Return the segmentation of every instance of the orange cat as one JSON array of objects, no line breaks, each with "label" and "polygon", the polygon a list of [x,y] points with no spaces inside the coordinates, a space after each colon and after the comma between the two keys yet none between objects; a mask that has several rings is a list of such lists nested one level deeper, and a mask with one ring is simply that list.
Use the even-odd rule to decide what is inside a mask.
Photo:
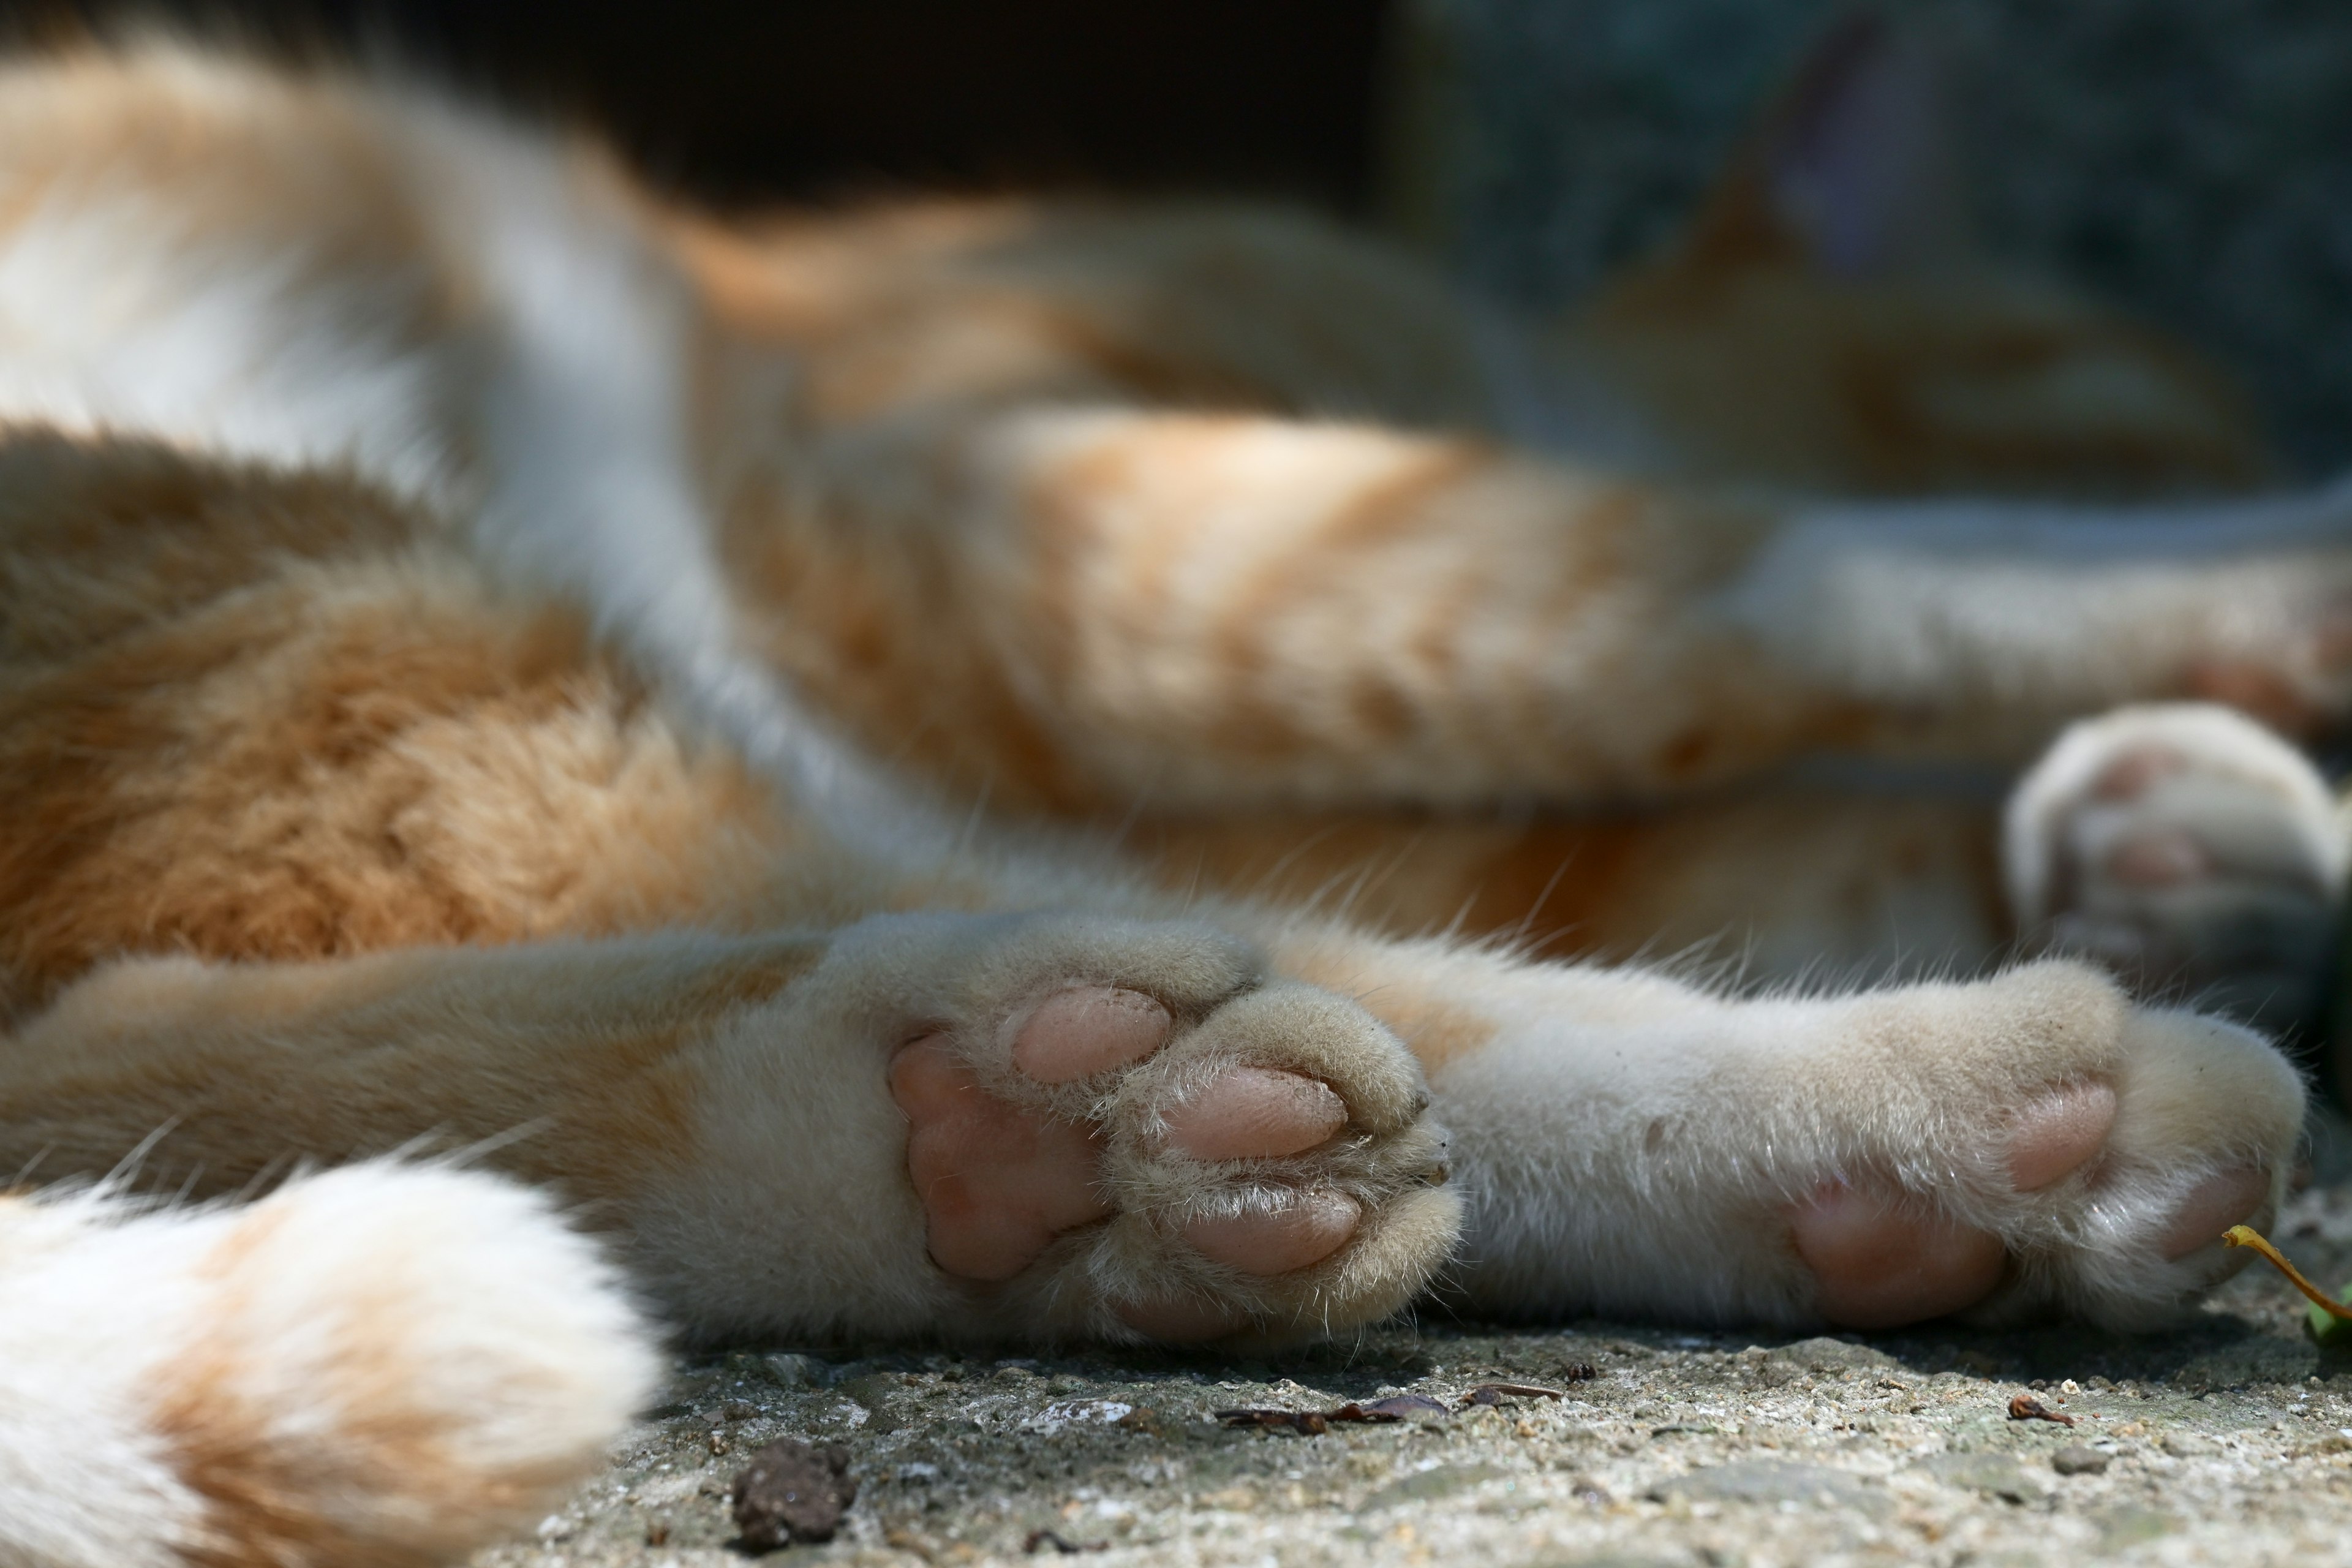
[{"label": "orange cat", "polygon": [[[37,1563],[431,1562],[520,1518],[593,1458],[647,1381],[643,1328],[601,1264],[509,1178],[582,1205],[647,1303],[685,1335],[1289,1340],[1349,1328],[1442,1286],[1465,1310],[1532,1319],[1590,1311],[1850,1327],[2070,1313],[2119,1328],[2170,1321],[2230,1269],[2219,1230],[2272,1213],[2301,1121],[2301,1082],[2263,1038],[2054,959],[1971,981],[1737,998],[1656,970],[1552,963],[1459,936],[1400,936],[1297,901],[1164,884],[1023,814],[1222,813],[1244,852],[1302,805],[1381,842],[1381,810],[1633,800],[1756,776],[1811,750],[2011,764],[2062,736],[2011,795],[1994,873],[1985,810],[1917,817],[1922,854],[1866,891],[1919,899],[1958,968],[2019,929],[2158,975],[2255,921],[2224,978],[2289,962],[2326,922],[2346,860],[2325,790],[2291,748],[2219,707],[2117,704],[2228,689],[2325,721],[2352,706],[2340,619],[2352,583],[2352,502],[2335,491],[2173,510],[1800,501],[1498,442],[1507,399],[1475,317],[1401,263],[1286,218],[952,206],[733,230],[664,208],[598,155],[427,94],[156,48],[16,63],[0,84],[0,1154],[38,1178],[100,1178],[0,1204],[0,1544]],[[125,1185],[226,1198],[306,1160],[327,1165],[247,1207],[142,1209]],[[1501,864],[1558,859],[1558,840],[1470,826]],[[384,1162],[427,1141],[503,1174]]]}]

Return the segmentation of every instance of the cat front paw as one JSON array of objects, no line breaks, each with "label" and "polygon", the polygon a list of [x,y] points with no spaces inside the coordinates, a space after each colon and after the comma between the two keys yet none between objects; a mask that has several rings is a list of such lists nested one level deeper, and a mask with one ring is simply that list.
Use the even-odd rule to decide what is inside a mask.
[{"label": "cat front paw", "polygon": [[2275,1031],[2310,1023],[2319,1014],[2352,847],[2325,784],[2306,759],[2270,732],[2230,710],[2197,703],[2130,707],[2073,726],[2014,791],[2005,823],[2005,872],[2020,931],[2027,944],[2097,960],[2142,994],[2173,994]]},{"label": "cat front paw", "polygon": [[1006,1331],[1159,1340],[1296,1339],[1387,1316],[1407,1303],[1444,1263],[1460,1232],[1460,1204],[1446,1182],[1446,1137],[1426,1117],[1428,1098],[1415,1060],[1386,1028],[1349,1001],[1314,987],[1266,978],[1255,952],[1224,934],[1197,926],[1048,917],[1005,921],[890,1060],[890,1091],[908,1121],[907,1172],[921,1200],[931,1262],[981,1296]]},{"label": "cat front paw", "polygon": [[[422,1564],[455,1560],[497,1532],[523,1527],[597,1465],[660,1377],[654,1334],[598,1246],[566,1225],[550,1196],[477,1171],[374,1160],[296,1179],[249,1205],[145,1210],[67,1194],[50,1211],[51,1225],[83,1224],[84,1246],[10,1260],[33,1267],[10,1283],[19,1300],[73,1313],[31,1342],[104,1347],[102,1356],[61,1384],[78,1396],[59,1416],[60,1450],[152,1455],[106,1488],[79,1479],[64,1505],[97,1515],[80,1544],[113,1562],[183,1560],[152,1542],[198,1542],[184,1560],[232,1563],[352,1563]],[[151,1468],[194,1505],[186,1521],[125,1506]],[[118,1408],[140,1411],[146,1428],[110,1451],[87,1424]],[[99,1561],[78,1551],[53,1561]]]},{"label": "cat front paw", "polygon": [[1945,1026],[1921,1037],[1953,1052],[1927,1101],[1887,1107],[1895,1137],[1844,1161],[1785,1211],[1794,1254],[1810,1278],[1811,1310],[1836,1326],[1872,1330],[1954,1314],[1988,1325],[2063,1313],[2123,1330],[2173,1322],[2251,1256],[2221,1247],[2221,1233],[2233,1224],[2264,1225],[2274,1212],[2302,1125],[2302,1085],[2282,1057],[2249,1029],[2193,1012],[2134,1006],[2101,978],[2074,965],[2042,964],[1977,987],[1927,988],[1909,998],[1912,1023]]}]

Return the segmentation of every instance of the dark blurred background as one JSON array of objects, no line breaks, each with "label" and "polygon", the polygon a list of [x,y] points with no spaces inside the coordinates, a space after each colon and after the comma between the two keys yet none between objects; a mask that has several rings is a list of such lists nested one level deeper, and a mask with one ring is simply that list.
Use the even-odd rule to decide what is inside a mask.
[{"label": "dark blurred background", "polygon": [[[844,199],[920,187],[1073,187],[1099,192],[1237,192],[1297,200],[1389,228],[1477,289],[1532,305],[1555,304],[1670,232],[1749,112],[1842,6],[1836,0],[673,0],[661,4],[501,0],[147,0],[137,14],[224,20],[267,43],[389,49],[528,106],[601,122],[661,182],[719,204]],[[2352,3],[2312,0],[1909,0],[1880,7],[1933,36],[1949,59],[1990,247],[2105,292],[2195,340],[2247,380],[2291,450],[2314,470],[2352,465]],[[123,5],[0,0],[0,23],[36,35],[74,16],[121,15]]]},{"label": "dark blurred background", "polygon": [[1113,190],[1247,190],[1361,211],[1370,198],[1374,81],[1385,7],[1377,0],[164,0],[130,6],[0,1],[0,15],[35,33],[110,16],[191,18],[277,45],[384,47],[531,106],[590,117],[620,138],[656,175],[719,201],[844,196],[921,186],[1074,185]]}]

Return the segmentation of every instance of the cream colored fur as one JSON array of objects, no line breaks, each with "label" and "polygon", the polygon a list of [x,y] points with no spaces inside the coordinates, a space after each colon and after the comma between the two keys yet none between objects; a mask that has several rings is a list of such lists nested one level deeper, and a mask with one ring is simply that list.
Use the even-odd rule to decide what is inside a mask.
[{"label": "cream colored fur", "polygon": [[0,1561],[45,1568],[103,1568],[188,1562],[437,1562],[496,1530],[526,1523],[551,1487],[580,1472],[654,1386],[658,1366],[643,1344],[643,1323],[593,1245],[563,1226],[542,1197],[484,1175],[438,1166],[374,1163],[299,1179],[246,1206],[157,1208],[88,1189],[0,1201]]},{"label": "cream colored fur", "polygon": [[[1983,513],[1966,570],[1898,564],[1915,542],[1829,548],[1852,519],[1761,502],[1627,489],[1618,478],[1402,430],[1254,415],[1199,425],[1108,398],[765,431],[761,451],[724,450],[743,414],[701,402],[774,379],[703,358],[713,325],[654,211],[599,159],[430,98],[346,82],[299,83],[172,52],[7,68],[0,89],[0,192],[33,205],[0,238],[0,417],[31,426],[160,437],[223,485],[310,475],[385,487],[430,541],[339,567],[341,604],[402,582],[461,624],[573,603],[611,636],[575,674],[577,723],[640,725],[666,756],[739,759],[739,878],[644,920],[532,941],[258,963],[128,948],[16,1018],[0,1066],[0,1154],[48,1174],[100,1173],[160,1128],[147,1167],[227,1192],[296,1156],[369,1160],[435,1133],[574,1202],[671,1324],[699,1334],[1139,1338],[1117,1310],[1154,1296],[1230,1307],[1261,1338],[1345,1331],[1439,1286],[1483,1311],[1535,1320],[1591,1310],[1815,1326],[1814,1288],[1774,1216],[1824,1181],[1872,1183],[2000,1237],[2017,1265],[1979,1320],[2064,1310],[2119,1329],[2177,1318],[2224,1268],[2211,1249],[2164,1264],[2152,1238],[2199,1178],[2252,1160],[2279,1193],[2301,1118],[2301,1084],[2259,1037],[2192,1013],[2144,1006],[2078,963],[1852,994],[1727,995],[1657,972],[1538,963],[1495,945],[1387,937],[1290,908],[1160,890],[1098,851],[942,817],[852,752],[762,653],[758,587],[727,570],[720,534],[771,483],[874,543],[927,536],[988,627],[957,661],[999,660],[1108,794],[1456,803],[1603,797],[1658,786],[1660,750],[1727,715],[1761,727],[1700,772],[1753,772],[1850,700],[1895,698],[1864,747],[2020,756],[2085,707],[2141,696],[2190,658],[2245,658],[2303,673],[2313,703],[2343,701],[2312,649],[2352,557],[2334,491],[2297,502],[2294,548],[2247,547],[2209,613],[2179,567],[2130,552],[2078,560],[2020,648],[2003,606],[2048,563],[2039,514]],[[0,1532],[26,1563],[266,1562],[276,1512],[223,1498],[275,1484],[293,1538],[421,1562],[456,1552],[588,1464],[648,1386],[651,1362],[626,1294],[544,1197],[490,1176],[377,1162],[298,1179],[248,1207],[143,1210],[70,1194],[0,1207]],[[1112,1218],[1066,1237],[1007,1287],[955,1281],[931,1264],[887,1073],[891,1049],[929,1030],[1001,1097],[1098,1128]],[[1222,752],[1201,737],[1234,693],[1215,645],[1235,552],[1271,568],[1348,500],[1428,478],[1439,531],[1404,513],[1318,587],[1266,604],[1257,689],[1307,739],[1286,751]],[[1347,1134],[1294,1161],[1204,1162],[1170,1152],[1160,1130],[1223,1063],[1304,1073],[1341,1091]],[[1020,1079],[1005,1055],[1026,1009],[1073,983],[1144,991],[1176,1019],[1157,1056],[1056,1089]],[[1339,1253],[1287,1275],[1244,1278],[1187,1248],[1180,1226],[1305,1187],[1347,1193],[1368,1217]],[[2036,1096],[2096,1081],[2120,1106],[2100,1159],[2041,1192],[2011,1191],[1996,1150]],[[224,134],[205,184],[112,189],[101,132],[158,94]],[[2113,736],[2070,740],[2021,797],[2011,879],[2028,919],[2047,918],[2046,847]],[[1057,544],[1077,566],[1055,665],[1019,584],[1039,497],[1081,468]],[[2325,920],[2344,869],[2305,773],[2263,752],[2312,890],[2295,918]],[[1534,571],[1601,501],[1615,521],[1567,622]],[[1430,658],[1385,595],[1438,584],[1477,606],[1447,659]],[[1368,675],[1405,689],[1426,721],[1370,741],[1334,718]],[[1172,505],[1195,526],[1153,546],[1166,596],[1145,599],[1121,539]],[[2168,742],[2228,775],[2245,738],[2184,719]],[[652,688],[640,708],[596,695],[601,659]],[[1879,619],[1874,572],[1901,576],[1904,624]],[[247,211],[222,193],[278,177],[283,201]],[[190,1439],[189,1418],[235,1428],[226,1458]],[[147,1504],[134,1527],[86,1500],[106,1493]],[[55,1447],[63,1400],[99,1427]],[[368,1445],[378,1415],[409,1445],[390,1460]],[[1171,457],[1150,445],[1175,425],[1205,438]],[[164,1424],[155,1398],[206,1375]],[[561,830],[519,808],[501,832]]]}]

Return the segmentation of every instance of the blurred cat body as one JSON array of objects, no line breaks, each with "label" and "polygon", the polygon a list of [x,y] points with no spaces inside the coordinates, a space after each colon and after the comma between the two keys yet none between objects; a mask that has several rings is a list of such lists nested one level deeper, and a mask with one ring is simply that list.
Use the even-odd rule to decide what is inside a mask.
[{"label": "blurred cat body", "polygon": [[[1980,500],[1943,510],[1879,498],[1911,486],[2082,489],[2044,383],[2024,395],[2036,442],[1906,437],[1934,461],[1829,459],[1862,498],[1838,503],[1717,484],[1742,443],[1636,364],[1629,281],[1546,359],[1381,250],[1273,214],[961,203],[728,226],[657,204],[592,145],[541,136],[433,95],[155,48],[13,64],[0,89],[0,763],[12,817],[0,840],[0,1152],[43,1176],[103,1176],[129,1156],[201,1197],[439,1138],[586,1211],[667,1321],[692,1334],[1272,1339],[1341,1330],[1401,1309],[1440,1277],[1470,1309],[1529,1318],[1595,1310],[1865,1328],[1963,1310],[1988,1322],[2058,1310],[2130,1327],[2182,1312],[2226,1268],[2200,1227],[2270,1212],[2300,1120],[2296,1077],[2260,1038],[2053,962],[1978,982],[1739,1001],[1660,972],[1561,964],[1450,934],[1580,919],[1556,947],[1610,950],[1788,910],[1774,964],[1889,968],[1885,919],[1956,973],[2061,928],[2128,967],[2259,896],[2309,927],[2344,871],[2325,795],[2292,751],[2220,709],[2138,707],[2071,733],[2011,800],[1706,798],[1633,824],[1409,819],[1409,814],[1612,807],[1750,784],[1811,751],[2013,769],[2087,714],[2201,693],[2325,721],[2352,700],[2335,620],[2352,586],[2344,498],[2327,491],[2156,512]],[[298,1179],[253,1208],[148,1213],[109,1193],[0,1205],[0,1268],[46,1283],[0,1333],[94,1387],[158,1523],[126,1539],[44,1447],[45,1385],[0,1413],[0,1481],[43,1507],[0,1510],[0,1547],[30,1563],[430,1561],[520,1517],[593,1458],[649,1373],[631,1305],[547,1206],[483,1175],[377,1163]],[[2032,294],[2049,384],[2145,385],[2086,407],[2104,489],[2225,487],[2263,471],[2230,402],[2178,355]],[[514,1321],[573,1302],[562,1356],[534,1359],[483,1301],[501,1250],[526,1257]],[[1540,407],[1576,407],[1603,460],[1509,446]],[[386,1245],[325,1271],[268,1238],[381,1226]],[[507,1394],[467,1409],[428,1373],[454,1342]],[[98,1371],[129,1333],[183,1370],[153,1387]],[[2183,844],[2200,859],[2150,904],[2129,854]],[[1052,826],[1122,821],[1157,872]],[[1921,395],[1919,417],[1987,429],[1986,400]],[[2210,439],[2114,439],[2122,406]],[[154,1267],[167,1284],[141,1317],[126,1271]],[[1702,245],[1657,273],[1747,264]],[[2198,837],[2210,799],[2254,826]],[[130,1327],[76,1335],[104,1302]]]}]

